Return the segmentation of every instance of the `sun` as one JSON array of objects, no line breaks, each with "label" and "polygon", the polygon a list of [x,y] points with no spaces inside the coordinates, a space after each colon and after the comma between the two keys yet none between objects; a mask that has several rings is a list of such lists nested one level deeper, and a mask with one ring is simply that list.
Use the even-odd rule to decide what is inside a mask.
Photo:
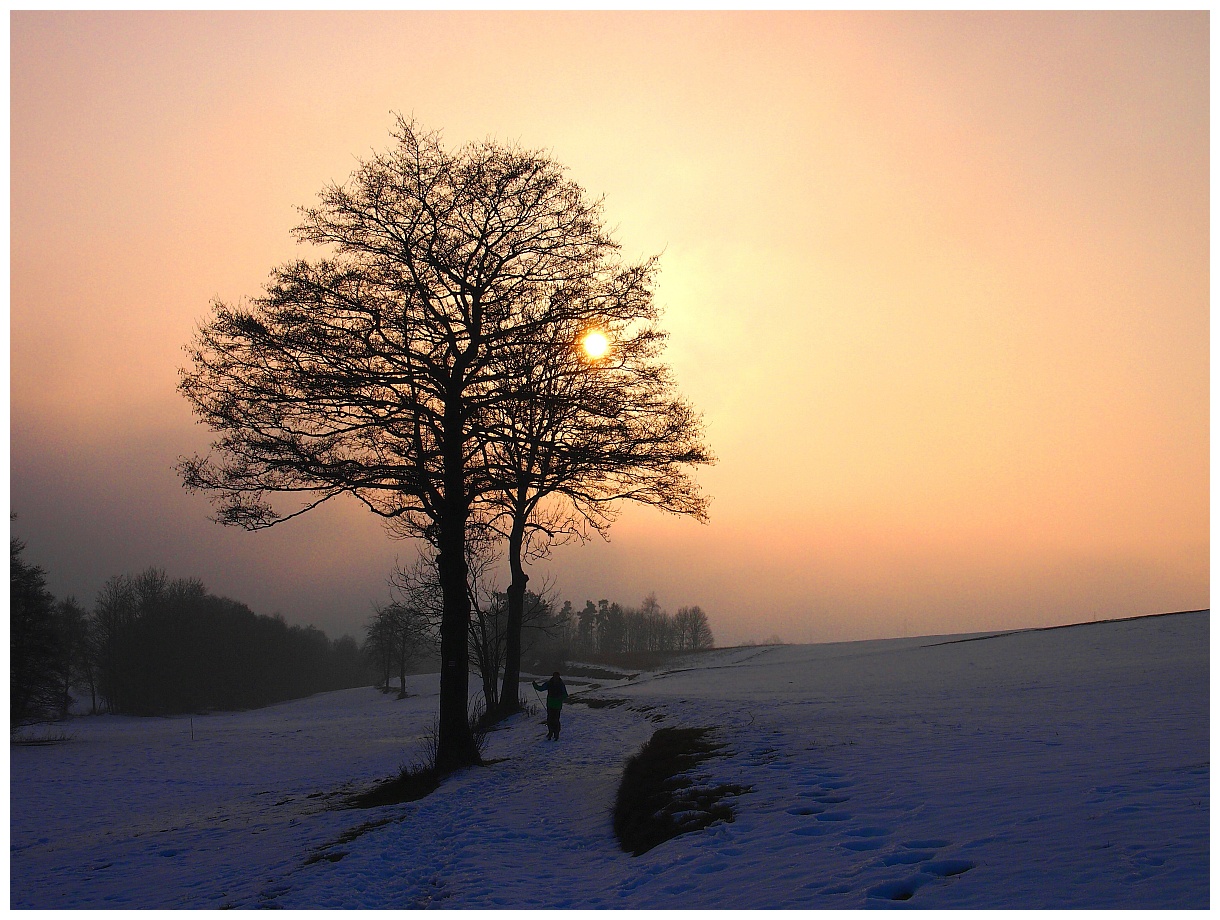
[{"label": "sun", "polygon": [[591,331],[584,336],[581,344],[587,356],[592,359],[596,360],[606,355],[610,348],[610,343],[608,338],[602,333],[598,331]]}]

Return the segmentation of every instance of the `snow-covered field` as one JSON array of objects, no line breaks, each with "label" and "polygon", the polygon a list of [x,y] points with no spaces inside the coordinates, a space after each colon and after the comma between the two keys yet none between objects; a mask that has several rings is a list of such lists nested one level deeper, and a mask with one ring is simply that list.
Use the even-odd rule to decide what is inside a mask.
[{"label": "snow-covered field", "polygon": [[[331,693],[254,712],[198,716],[192,719],[78,718],[63,728],[64,744],[11,747],[10,896],[12,908],[636,908],[1075,907],[1203,908],[1209,905],[1209,618],[1206,612],[1004,634],[722,650],[686,659],[673,669],[600,684],[575,696],[627,701],[615,706],[565,708],[562,741],[548,744],[539,718],[520,718],[490,736],[487,756],[500,762],[453,776],[434,794],[414,803],[360,811],[334,808],[343,797],[417,759],[436,708],[435,677],[419,676],[407,701],[366,689]],[[618,850],[609,815],[623,763],[660,726],[713,726],[725,750],[700,769],[709,782],[747,784],[753,791],[734,799],[737,820],[671,840],[637,858]]]}]

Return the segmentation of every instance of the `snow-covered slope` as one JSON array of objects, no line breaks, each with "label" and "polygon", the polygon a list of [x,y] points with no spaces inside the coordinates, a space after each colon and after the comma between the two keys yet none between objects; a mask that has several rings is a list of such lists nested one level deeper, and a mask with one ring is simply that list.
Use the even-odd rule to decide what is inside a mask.
[{"label": "snow-covered slope", "polygon": [[[723,650],[690,657],[669,670],[582,689],[565,711],[562,741],[548,744],[539,717],[517,719],[489,737],[490,766],[463,772],[419,802],[364,811],[335,809],[340,798],[417,758],[436,706],[434,677],[416,677],[415,696],[403,701],[368,690],[343,691],[254,712],[197,717],[190,719],[79,718],[68,725],[65,744],[11,749],[11,907],[277,907],[844,908],[900,903],[921,907],[1207,907],[1209,900],[1209,616],[1196,613],[1007,634]],[[725,750],[700,769],[707,782],[748,784],[753,790],[734,799],[737,820],[669,841],[637,858],[617,849],[609,814],[623,762],[660,726],[712,726]],[[582,699],[624,702],[591,708]]]}]

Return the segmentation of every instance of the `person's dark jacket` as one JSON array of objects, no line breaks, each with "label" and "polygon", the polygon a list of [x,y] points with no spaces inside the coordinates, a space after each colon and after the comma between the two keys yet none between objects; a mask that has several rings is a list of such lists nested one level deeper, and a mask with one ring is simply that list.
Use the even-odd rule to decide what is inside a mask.
[{"label": "person's dark jacket", "polygon": [[564,702],[568,696],[565,684],[560,678],[553,677],[544,682],[533,681],[532,684],[537,691],[547,691],[547,699],[546,704],[548,709],[561,709]]}]

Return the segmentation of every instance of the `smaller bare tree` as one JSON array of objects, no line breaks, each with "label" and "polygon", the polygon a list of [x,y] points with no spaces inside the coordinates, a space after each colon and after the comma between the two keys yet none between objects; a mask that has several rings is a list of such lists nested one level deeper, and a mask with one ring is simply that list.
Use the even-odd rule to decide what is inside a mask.
[{"label": "smaller bare tree", "polygon": [[[481,679],[486,712],[494,711],[498,703],[497,680],[503,666],[507,616],[502,600],[498,605],[493,570],[498,559],[496,534],[477,523],[469,529],[466,545],[466,561],[468,601],[471,613],[468,623],[470,657]],[[424,621],[438,630],[444,614],[444,599],[436,554],[426,543],[419,556],[408,566],[397,566],[390,578],[391,590],[407,605],[419,611]],[[408,533],[395,534],[404,538]]]},{"label": "smaller bare tree", "polygon": [[674,628],[678,650],[699,650],[714,648],[714,638],[706,614],[698,605],[681,607],[674,617]]},{"label": "smaller bare tree", "polygon": [[366,623],[363,650],[364,654],[377,670],[380,677],[378,686],[388,693],[391,677],[394,654],[394,645],[389,622],[382,615],[381,610],[377,610]]},{"label": "smaller bare tree", "polygon": [[95,709],[96,703],[90,647],[90,632],[87,612],[79,605],[74,596],[70,596],[55,604],[53,619],[59,638],[56,670],[60,685],[58,704],[60,717],[66,717],[69,713],[72,687],[81,684],[89,687]]}]

